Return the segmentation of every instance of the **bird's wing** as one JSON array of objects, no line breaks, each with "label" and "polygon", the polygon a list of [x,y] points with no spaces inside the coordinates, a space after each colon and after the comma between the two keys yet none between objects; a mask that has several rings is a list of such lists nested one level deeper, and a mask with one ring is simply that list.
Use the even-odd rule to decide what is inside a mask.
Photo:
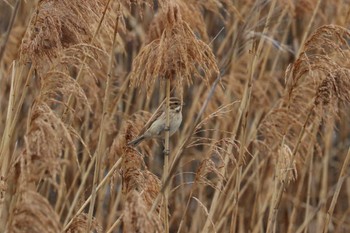
[{"label": "bird's wing", "polygon": [[162,105],[160,105],[156,110],[154,113],[147,122],[140,132],[138,136],[140,136],[144,134],[145,132],[154,122],[162,113]]}]

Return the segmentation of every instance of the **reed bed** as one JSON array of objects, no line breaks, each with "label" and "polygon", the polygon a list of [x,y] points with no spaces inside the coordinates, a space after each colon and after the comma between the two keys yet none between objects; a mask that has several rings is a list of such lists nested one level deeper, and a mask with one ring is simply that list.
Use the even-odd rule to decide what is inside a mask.
[{"label": "reed bed", "polygon": [[[139,0],[135,1],[119,0],[39,0],[33,1],[1,0],[0,8],[0,232],[18,233],[61,232],[71,233],[86,232],[157,232],[161,233],[262,232],[329,232],[340,233],[350,232],[350,58],[350,8],[347,0],[254,1],[250,0]],[[129,142],[137,138],[162,102],[167,116],[166,125],[170,124],[170,97],[177,97],[185,104],[182,110],[183,120],[179,130],[171,138],[168,131],[163,138],[145,140],[136,147],[128,146]]]}]

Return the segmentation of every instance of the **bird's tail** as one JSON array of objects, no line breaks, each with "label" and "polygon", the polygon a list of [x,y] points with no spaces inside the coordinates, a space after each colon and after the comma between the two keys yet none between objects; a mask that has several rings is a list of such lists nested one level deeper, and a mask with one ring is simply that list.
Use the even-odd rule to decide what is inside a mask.
[{"label": "bird's tail", "polygon": [[145,136],[143,135],[131,141],[126,145],[130,146],[137,146],[140,142],[144,140]]}]

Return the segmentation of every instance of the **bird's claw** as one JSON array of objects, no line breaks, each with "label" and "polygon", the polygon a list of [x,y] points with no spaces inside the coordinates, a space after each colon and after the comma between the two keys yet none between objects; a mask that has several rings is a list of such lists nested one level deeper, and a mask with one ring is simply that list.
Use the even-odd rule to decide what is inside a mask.
[{"label": "bird's claw", "polygon": [[163,150],[165,151],[163,151],[165,155],[169,155],[170,154],[170,150],[166,149]]}]

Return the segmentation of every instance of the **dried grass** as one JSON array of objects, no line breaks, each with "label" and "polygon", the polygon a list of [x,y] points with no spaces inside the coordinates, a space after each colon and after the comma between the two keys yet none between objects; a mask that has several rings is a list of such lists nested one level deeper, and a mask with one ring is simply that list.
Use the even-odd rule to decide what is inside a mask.
[{"label": "dried grass", "polygon": [[[177,0],[171,1],[130,0],[116,1],[104,0],[94,1],[41,0],[25,1],[5,1],[0,3],[0,172],[0,232],[179,232],[288,232],[350,232],[348,175],[350,136],[350,47],[349,14],[346,0],[280,1]],[[179,96],[184,105],[182,126],[173,136],[145,142],[134,148],[126,145],[145,130],[161,102],[165,111],[171,96]],[[8,29],[11,18],[15,19]]]},{"label": "dried grass", "polygon": [[57,213],[53,209],[47,199],[35,191],[31,191],[27,190],[20,193],[17,202],[17,204],[14,209],[14,213],[12,221],[9,227],[9,232],[17,233],[22,232],[30,232],[37,233],[41,232],[56,233],[61,232],[61,226]]},{"label": "dried grass", "polygon": [[[207,84],[209,84],[209,80],[212,73],[217,73],[219,72],[214,55],[208,45],[196,38],[190,27],[182,18],[179,6],[170,4],[163,16],[166,20],[164,31],[161,32],[162,36],[158,39],[154,40],[142,48],[140,52],[133,62],[133,69],[130,77],[132,85],[137,86],[146,84],[148,93],[158,77],[163,78],[171,79],[179,92],[183,94],[183,87],[184,83],[190,84],[193,83],[192,76],[201,79]],[[205,75],[204,78],[197,69],[197,65]]]},{"label": "dried grass", "polygon": [[30,60],[36,68],[41,70],[48,66],[47,62],[52,63],[58,58],[59,54],[63,49],[76,44],[88,43],[93,36],[91,25],[96,24],[103,9],[104,1],[59,1],[43,0],[38,2],[37,11],[33,14],[29,27],[28,34],[22,44],[21,54],[25,61]]},{"label": "dried grass", "polygon": [[[88,220],[88,216],[85,214],[81,214],[76,217],[74,217],[73,221],[70,227],[66,230],[65,229],[65,233],[83,233],[87,231]],[[92,227],[91,231],[99,233],[102,232],[102,228],[94,218],[93,220]]]}]

